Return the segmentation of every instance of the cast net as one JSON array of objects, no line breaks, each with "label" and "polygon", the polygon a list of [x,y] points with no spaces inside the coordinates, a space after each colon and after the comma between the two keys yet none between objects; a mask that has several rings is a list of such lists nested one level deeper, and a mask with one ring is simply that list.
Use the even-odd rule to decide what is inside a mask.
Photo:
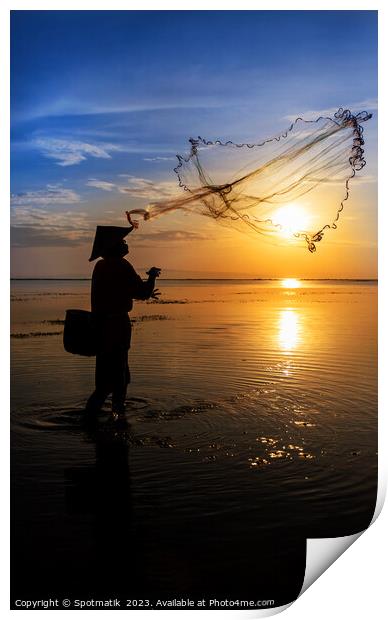
[{"label": "cast net", "polygon": [[363,128],[361,124],[371,118],[371,114],[363,112],[354,115],[348,110],[340,108],[332,117],[320,117],[314,120],[296,119],[287,130],[277,136],[254,143],[239,143],[207,140],[203,138],[190,139],[190,151],[187,156],[177,155],[178,163],[175,170],[182,193],[167,200],[150,203],[146,209],[134,209],[128,213],[141,213],[146,220],[178,210],[198,213],[225,225],[252,232],[306,243],[311,253],[315,251],[317,242],[321,241],[327,229],[335,229],[349,195],[351,179],[365,166]]}]

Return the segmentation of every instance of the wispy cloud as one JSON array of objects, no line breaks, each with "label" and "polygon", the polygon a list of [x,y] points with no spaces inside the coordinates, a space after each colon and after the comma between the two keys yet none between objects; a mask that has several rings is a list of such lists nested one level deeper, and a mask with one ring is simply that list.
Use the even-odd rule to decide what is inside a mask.
[{"label": "wispy cloud", "polygon": [[118,186],[117,184],[101,180],[95,179],[89,179],[87,183],[85,184],[90,187],[91,187],[105,191],[111,192],[112,191],[120,191]]},{"label": "wispy cloud", "polygon": [[[80,117],[78,116],[91,117],[101,115],[123,115],[153,112],[158,112],[166,110],[219,108],[223,105],[223,101],[215,95],[209,93],[201,96],[192,96],[188,97],[184,101],[181,90],[178,97],[167,100],[158,99],[156,95],[152,100],[148,101],[145,100],[141,101],[125,102],[120,105],[113,105],[108,102],[100,104],[90,101],[78,101],[74,99],[70,101],[66,98],[57,99],[31,107],[28,111],[24,110],[16,114],[16,121],[22,121],[54,117]],[[203,75],[201,81],[203,86]]]},{"label": "wispy cloud", "polygon": [[159,200],[163,198],[168,198],[178,193],[176,182],[155,182],[151,180],[139,177],[128,176],[126,186],[122,187],[123,192],[135,198],[143,198],[149,200]]},{"label": "wispy cloud", "polygon": [[[16,247],[75,247],[92,242],[94,229],[86,213],[76,213],[70,212],[54,213],[34,207],[19,207],[12,214],[11,239],[11,246]],[[144,242],[176,244],[182,243],[207,241],[213,237],[207,232],[197,232],[190,230],[180,229],[176,230],[157,230],[149,233],[137,232],[131,236],[131,246],[136,247],[154,247],[148,245],[144,246]]]},{"label": "wispy cloud", "polygon": [[65,167],[78,164],[90,157],[107,159],[111,159],[110,153],[121,150],[120,146],[108,143],[93,144],[88,142],[55,138],[39,138],[33,141],[34,146],[40,150],[45,157],[55,160],[58,165]]},{"label": "wispy cloud", "polygon": [[89,179],[87,185],[101,190],[110,192],[114,191],[126,194],[134,198],[139,198],[147,200],[158,200],[171,197],[178,194],[177,183],[173,182],[165,182],[161,181],[157,182],[145,178],[126,175],[118,175],[126,179],[126,183],[121,184],[97,179]]},{"label": "wispy cloud", "polygon": [[44,205],[33,202],[15,205],[11,211],[11,245],[15,247],[36,247],[40,245],[47,247],[75,246],[91,240],[93,233],[88,214],[84,212],[64,211],[54,211],[50,208],[50,202]]},{"label": "wispy cloud", "polygon": [[91,236],[89,217],[87,213],[68,209],[69,206],[77,205],[83,202],[81,196],[72,189],[65,188],[60,185],[47,185],[44,189],[25,192],[11,195],[11,204],[12,244],[21,247],[38,246],[40,241],[46,246],[71,245],[79,244]]},{"label": "wispy cloud", "polygon": [[91,236],[89,232],[57,230],[22,226],[17,227],[11,227],[11,243],[12,247],[75,247],[91,241]]},{"label": "wispy cloud", "polygon": [[189,230],[168,230],[166,231],[161,231],[149,233],[136,233],[136,240],[137,238],[141,241],[143,240],[160,241],[172,242],[193,241],[202,241],[211,239],[212,237],[206,234],[193,231]]},{"label": "wispy cloud", "polygon": [[60,185],[52,185],[48,184],[44,189],[14,194],[11,194],[11,206],[21,206],[30,205],[43,206],[60,205],[77,204],[83,201],[82,200],[81,196],[71,189],[64,188]]},{"label": "wispy cloud", "polygon": [[54,212],[46,208],[40,208],[33,205],[28,205],[13,208],[11,212],[11,222],[13,226],[34,226],[38,228],[43,228],[53,230],[63,229],[70,230],[88,230],[90,227],[88,214],[84,212],[63,211],[59,212]]},{"label": "wispy cloud", "polygon": [[166,161],[177,161],[176,156],[174,157],[160,156],[157,156],[153,157],[149,157],[143,158],[144,161],[158,163]]}]

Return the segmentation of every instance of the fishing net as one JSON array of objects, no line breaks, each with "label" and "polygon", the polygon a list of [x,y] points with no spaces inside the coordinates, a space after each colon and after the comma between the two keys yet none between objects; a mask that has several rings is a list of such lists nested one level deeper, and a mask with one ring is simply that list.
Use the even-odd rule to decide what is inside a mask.
[{"label": "fishing net", "polygon": [[146,220],[177,210],[198,213],[239,230],[303,241],[311,252],[316,251],[316,243],[322,240],[324,233],[327,229],[335,229],[349,194],[351,179],[365,166],[363,128],[361,124],[371,118],[371,114],[363,112],[354,115],[349,111],[341,108],[331,117],[320,117],[315,120],[296,119],[287,130],[279,135],[254,144],[205,140],[200,137],[190,140],[190,153],[186,156],[177,155],[178,164],[174,170],[183,194],[161,201],[150,203],[146,209],[135,209],[129,213],[141,213]]}]

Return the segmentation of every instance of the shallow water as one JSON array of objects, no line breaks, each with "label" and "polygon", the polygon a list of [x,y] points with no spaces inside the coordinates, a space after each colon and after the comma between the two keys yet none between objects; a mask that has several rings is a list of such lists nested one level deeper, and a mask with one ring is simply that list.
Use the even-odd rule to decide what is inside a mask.
[{"label": "shallow water", "polygon": [[[109,403],[96,428],[85,428],[81,409],[93,387],[93,359],[69,355],[62,349],[62,322],[66,308],[89,308],[89,281],[12,281],[12,399],[15,547],[15,570],[24,593],[37,552],[44,558],[46,586],[58,591],[58,579],[48,577],[58,565],[75,569],[89,573],[97,555],[104,563],[127,557],[135,575],[124,585],[129,595],[233,594],[239,596],[255,592],[283,602],[298,592],[303,579],[304,537],[330,537],[351,534],[366,528],[373,514],[376,490],[377,342],[377,283],[356,281],[160,281],[161,302],[137,302],[131,316],[134,320],[130,365],[132,381],[128,394],[127,409],[128,429],[117,429],[109,418]],[[110,545],[105,527],[120,514],[121,523]],[[72,588],[82,587],[75,578]]]}]

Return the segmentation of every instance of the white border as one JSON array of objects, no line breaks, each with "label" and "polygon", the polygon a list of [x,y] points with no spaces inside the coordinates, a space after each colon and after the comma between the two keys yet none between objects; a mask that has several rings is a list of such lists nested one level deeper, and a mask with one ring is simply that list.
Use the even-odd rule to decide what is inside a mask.
[{"label": "white border", "polygon": [[[387,530],[388,512],[386,507],[375,524],[306,592],[286,612],[288,620],[299,619],[327,620],[328,615],[349,617],[353,619],[380,618],[385,607]],[[386,11],[383,0],[376,0],[370,3],[359,0],[336,1],[328,0],[311,6],[309,1],[248,1],[212,0],[180,3],[176,1],[146,0],[138,1],[112,0],[108,3],[101,0],[33,1],[3,0],[0,9],[2,58],[7,60],[3,63],[1,92],[3,108],[0,118],[1,136],[9,134],[9,10],[214,10],[379,10],[379,91],[380,110],[386,110],[384,74],[386,70],[384,62],[388,56],[387,45],[387,24]],[[8,336],[9,318],[9,214],[7,206],[9,202],[9,156],[8,143],[1,149],[2,197],[2,207],[0,211],[0,223],[2,234],[2,254],[0,263],[2,324],[0,347],[2,357],[1,390],[3,405],[3,440],[5,444],[2,451],[4,480],[2,488],[3,494],[8,493],[8,439],[9,383],[8,378],[9,340]],[[381,352],[379,370],[379,400],[380,420],[379,443],[379,494],[385,493],[387,474],[387,451],[384,445],[387,438],[387,427],[382,416],[387,408],[387,374],[386,353],[388,349],[387,331],[383,323],[388,314],[385,279],[388,260],[385,235],[387,201],[386,186],[384,182],[386,158],[379,145],[379,161],[383,173],[379,191],[379,275],[380,279],[379,312],[380,319],[379,346]],[[8,564],[9,542],[6,533],[9,525],[8,514],[3,509],[1,528],[3,534],[2,555],[3,561],[1,606],[6,613],[15,613],[8,610],[9,599]],[[175,618],[190,614],[190,618],[199,613],[214,618],[214,614],[224,616],[224,612],[173,611]],[[382,113],[379,119],[379,136],[388,136],[388,123]],[[253,612],[234,612],[233,616],[258,616]],[[144,619],[149,616],[148,612],[131,611],[131,616],[141,614]],[[170,612],[159,611],[157,617],[170,618]],[[49,612],[35,612],[34,618],[43,613],[46,619]],[[92,615],[112,612],[85,612]]]}]

